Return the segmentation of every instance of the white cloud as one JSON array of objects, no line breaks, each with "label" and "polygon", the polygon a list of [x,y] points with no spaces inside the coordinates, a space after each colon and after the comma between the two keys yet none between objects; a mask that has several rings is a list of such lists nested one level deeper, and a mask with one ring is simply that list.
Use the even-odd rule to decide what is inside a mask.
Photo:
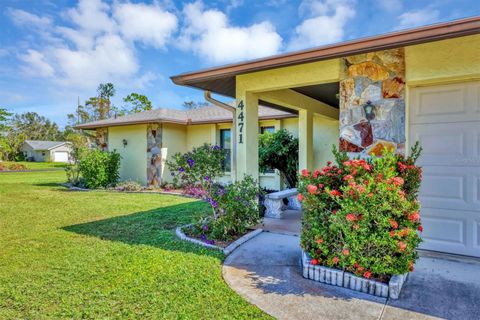
[{"label": "white cloud", "polygon": [[41,38],[44,42],[34,44],[37,48],[29,48],[18,57],[23,63],[22,70],[28,76],[32,76],[50,78],[56,83],[66,87],[73,87],[79,90],[96,88],[99,82],[112,82],[119,86],[144,87],[158,77],[150,72],[140,73],[141,67],[137,57],[134,43],[138,41],[156,48],[162,48],[176,29],[177,21],[175,16],[158,5],[133,4],[128,2],[107,4],[99,0],[80,0],[76,7],[71,8],[63,13],[63,18],[69,22],[70,26],[59,24],[55,25],[51,19],[37,16],[21,10],[9,9],[9,17],[19,25],[36,25],[42,27]]},{"label": "white cloud", "polygon": [[433,23],[437,22],[439,18],[439,11],[434,9],[428,8],[424,9],[406,12],[399,16],[400,23],[397,29],[402,29],[416,27]]},{"label": "white cloud", "polygon": [[354,17],[356,13],[354,9],[351,1],[333,0],[304,0],[299,7],[300,14],[307,17],[302,23],[295,28],[295,33],[288,46],[290,50],[297,50],[331,43],[340,42],[344,36],[344,29],[349,20]]},{"label": "white cloud", "polygon": [[183,10],[184,18],[184,27],[179,38],[178,46],[185,50],[192,50],[197,54],[210,62],[217,63],[222,63],[262,57],[274,54],[278,52],[282,44],[282,39],[270,22],[266,21],[254,24],[247,27],[240,27],[230,25],[228,18],[223,12],[213,9],[205,9],[202,2],[199,1],[186,5]]},{"label": "white cloud", "polygon": [[135,76],[139,68],[138,62],[131,48],[117,35],[106,35],[96,38],[94,47],[90,50],[74,50],[66,48],[58,48],[54,49],[52,54],[60,68],[60,73],[59,82],[64,85],[73,86],[98,85],[99,82],[114,81],[121,82]]},{"label": "white cloud", "polygon": [[32,49],[28,49],[27,53],[19,55],[19,58],[27,64],[22,67],[23,72],[28,75],[32,76],[45,77],[52,77],[54,74],[54,70],[52,66],[47,62],[45,56],[40,52]]},{"label": "white cloud", "polygon": [[7,14],[10,18],[16,25],[23,26],[28,26],[39,27],[43,28],[48,27],[52,24],[52,20],[47,17],[41,17],[36,15],[20,9],[16,9],[8,8],[7,10]]},{"label": "white cloud", "polygon": [[164,47],[166,42],[177,27],[177,17],[171,13],[154,4],[152,5],[125,3],[115,5],[114,12],[114,18],[118,21],[120,30],[127,40],[140,41],[158,48]]},{"label": "white cloud", "polygon": [[115,22],[110,18],[109,13],[110,6],[100,0],[80,0],[77,7],[69,9],[67,12],[67,16],[71,21],[85,32],[94,35],[109,32],[113,32],[115,29]]}]

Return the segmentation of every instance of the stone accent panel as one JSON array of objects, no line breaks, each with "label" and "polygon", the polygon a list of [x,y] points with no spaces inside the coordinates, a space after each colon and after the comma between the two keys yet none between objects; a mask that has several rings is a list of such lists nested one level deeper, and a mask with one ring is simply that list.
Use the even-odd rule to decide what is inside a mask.
[{"label": "stone accent panel", "polygon": [[149,186],[157,187],[161,185],[162,181],[162,175],[164,163],[163,164],[161,151],[162,147],[162,126],[159,124],[149,124],[147,127],[147,184]]},{"label": "stone accent panel", "polygon": [[97,147],[104,151],[108,151],[108,129],[106,128],[99,128],[97,129],[96,130],[95,142],[97,146]]},{"label": "stone accent panel", "polygon": [[380,155],[386,147],[400,153],[404,153],[405,131],[405,70],[404,49],[401,48],[351,56],[343,59],[344,69],[344,77],[340,84],[340,150],[345,151],[363,156]]}]

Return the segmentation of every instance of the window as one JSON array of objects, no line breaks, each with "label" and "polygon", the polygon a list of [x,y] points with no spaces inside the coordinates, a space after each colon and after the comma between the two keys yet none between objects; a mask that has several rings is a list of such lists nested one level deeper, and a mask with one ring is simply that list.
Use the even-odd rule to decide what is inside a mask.
[{"label": "window", "polygon": [[273,133],[275,132],[275,127],[273,126],[262,126],[260,132],[261,130],[261,134],[266,133],[264,132]]},{"label": "window", "polygon": [[[275,131],[275,127],[273,126],[261,126],[260,129],[261,134],[268,133],[274,133]],[[268,168],[263,172],[266,173],[275,173],[275,170],[272,168]]]},{"label": "window", "polygon": [[229,129],[221,129],[220,132],[220,145],[226,152],[226,156],[222,165],[223,170],[226,172],[230,172],[231,170],[231,130]]}]

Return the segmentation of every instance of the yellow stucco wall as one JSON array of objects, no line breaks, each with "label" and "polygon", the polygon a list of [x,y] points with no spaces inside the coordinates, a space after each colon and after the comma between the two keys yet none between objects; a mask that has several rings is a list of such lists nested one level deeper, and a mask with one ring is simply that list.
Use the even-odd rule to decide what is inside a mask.
[{"label": "yellow stucco wall", "polygon": [[438,82],[465,80],[476,79],[480,78],[480,35],[473,35],[464,37],[445,40],[407,47],[405,48],[406,76],[407,84],[411,85],[432,84]]},{"label": "yellow stucco wall", "polygon": [[[166,152],[166,159],[169,160],[175,153],[179,152],[184,153],[188,151],[187,146],[187,126],[183,125],[172,124],[164,123],[163,128],[162,144],[163,144],[162,152]],[[165,166],[163,174],[163,181],[168,182],[172,182],[171,172],[169,171],[167,166]]]},{"label": "yellow stucco wall", "polygon": [[236,76],[237,91],[242,91],[259,92],[276,90],[317,84],[333,82],[340,80],[342,68],[340,59],[331,59],[329,60],[319,61],[292,66],[261,71]]},{"label": "yellow stucco wall", "polygon": [[[141,124],[143,125],[136,125],[112,127],[108,127],[108,149],[111,151],[115,150],[122,156],[121,161],[120,172],[121,180],[134,180],[141,184],[146,184],[147,157],[146,150],[147,141],[146,132],[147,125]],[[124,147],[123,143],[123,139],[127,139],[127,146]]]},{"label": "yellow stucco wall", "polygon": [[339,135],[339,121],[319,116],[314,116],[313,123],[314,121],[313,130],[313,147],[314,151],[313,157],[314,157],[313,161],[315,169],[325,166],[327,161],[334,161],[333,156],[331,151],[333,145],[338,147]]},{"label": "yellow stucco wall", "polygon": [[186,147],[188,151],[196,147],[203,145],[204,143],[215,144],[216,142],[216,124],[206,124],[202,125],[190,125],[186,127]]}]

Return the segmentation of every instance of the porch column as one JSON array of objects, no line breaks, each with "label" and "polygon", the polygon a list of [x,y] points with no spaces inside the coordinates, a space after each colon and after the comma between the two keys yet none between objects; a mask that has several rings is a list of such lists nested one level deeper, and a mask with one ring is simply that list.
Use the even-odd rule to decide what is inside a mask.
[{"label": "porch column", "polygon": [[236,101],[236,137],[237,147],[236,180],[241,179],[246,175],[250,175],[258,181],[259,177],[258,160],[258,137],[259,133],[258,124],[258,98],[255,94],[245,91],[237,90]]},{"label": "porch column", "polygon": [[313,112],[309,110],[301,109],[299,112],[299,119],[298,123],[299,127],[299,173],[302,169],[313,170]]}]

